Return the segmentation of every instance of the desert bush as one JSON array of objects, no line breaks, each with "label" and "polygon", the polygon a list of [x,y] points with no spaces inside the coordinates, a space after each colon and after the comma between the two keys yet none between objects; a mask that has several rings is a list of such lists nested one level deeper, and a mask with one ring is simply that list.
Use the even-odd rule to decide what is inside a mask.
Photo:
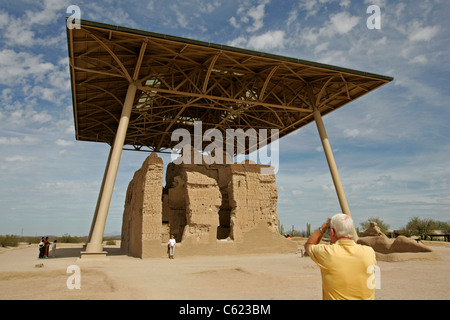
[{"label": "desert bush", "polygon": [[116,245],[116,241],[111,239],[106,241],[106,245]]},{"label": "desert bush", "polygon": [[11,235],[6,235],[4,236],[0,236],[0,245],[3,247],[17,247],[19,242],[19,238],[17,236]]},{"label": "desert bush", "polygon": [[59,237],[58,238],[58,242],[63,243],[79,243],[83,242],[82,238],[78,237],[71,236],[70,234],[64,234],[63,236]]}]

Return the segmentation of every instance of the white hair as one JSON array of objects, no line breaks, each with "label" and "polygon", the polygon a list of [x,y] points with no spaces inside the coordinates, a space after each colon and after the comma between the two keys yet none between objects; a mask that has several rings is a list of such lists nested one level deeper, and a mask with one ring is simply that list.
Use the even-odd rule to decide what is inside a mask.
[{"label": "white hair", "polygon": [[345,214],[341,213],[335,215],[331,218],[330,227],[330,228],[334,229],[338,238],[345,237],[351,238],[357,242],[358,238],[356,234],[353,220],[350,215]]}]

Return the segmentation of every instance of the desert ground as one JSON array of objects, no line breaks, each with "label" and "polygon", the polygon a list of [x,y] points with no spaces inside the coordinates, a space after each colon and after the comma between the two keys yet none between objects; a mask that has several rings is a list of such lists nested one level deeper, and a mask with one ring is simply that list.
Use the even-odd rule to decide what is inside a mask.
[{"label": "desert ground", "polygon": [[[79,260],[82,244],[59,244],[56,258],[38,259],[37,245],[22,245],[17,248],[0,248],[0,300],[35,300],[39,299],[86,300],[94,299],[107,300],[168,300],[318,300],[322,299],[320,270],[309,257],[302,257],[300,253],[284,254],[261,254],[226,256],[199,256],[166,258],[139,259],[123,255],[118,246],[104,246],[109,253],[106,261],[94,260]],[[427,243],[440,256],[440,260],[428,261],[378,262],[381,278],[381,288],[376,290],[376,300],[391,300],[430,299],[445,300],[450,299],[450,243]],[[72,274],[67,273],[67,268],[73,264],[80,268],[80,289],[68,289],[67,280]]]}]

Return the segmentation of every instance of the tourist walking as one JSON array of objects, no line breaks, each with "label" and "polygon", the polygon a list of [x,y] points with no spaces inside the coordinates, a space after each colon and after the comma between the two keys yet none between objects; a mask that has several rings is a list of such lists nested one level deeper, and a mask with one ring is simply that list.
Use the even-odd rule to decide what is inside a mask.
[{"label": "tourist walking", "polygon": [[174,252],[176,243],[176,239],[175,241],[173,234],[169,240],[168,244],[169,258],[170,259],[174,259]]}]

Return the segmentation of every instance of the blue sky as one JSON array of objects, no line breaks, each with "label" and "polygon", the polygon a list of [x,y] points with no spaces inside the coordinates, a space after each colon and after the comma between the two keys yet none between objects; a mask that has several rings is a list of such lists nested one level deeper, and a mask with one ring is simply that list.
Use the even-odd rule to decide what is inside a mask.
[{"label": "blue sky", "polygon": [[[65,25],[66,9],[69,5],[79,5],[82,19],[91,20],[256,50],[395,77],[393,82],[324,117],[325,123],[352,214],[357,224],[373,216],[380,217],[393,228],[403,227],[414,216],[450,221],[450,145],[449,130],[450,30],[449,26],[450,4],[447,0],[410,1],[370,0],[308,0],[286,1],[264,0],[167,0],[99,1],[45,0],[0,0],[0,234],[52,235],[86,235],[89,230],[109,149],[108,145],[75,141]],[[329,216],[340,211],[336,195],[315,125],[312,124],[280,140],[280,165],[277,177],[279,195],[278,214],[286,228],[306,229],[307,222],[317,227]],[[148,153],[123,152],[105,233],[120,233],[126,189],[135,171],[139,169]],[[381,7],[381,29],[369,30],[365,24],[370,15],[365,12],[370,4]],[[164,156],[165,165],[171,158]]]}]

